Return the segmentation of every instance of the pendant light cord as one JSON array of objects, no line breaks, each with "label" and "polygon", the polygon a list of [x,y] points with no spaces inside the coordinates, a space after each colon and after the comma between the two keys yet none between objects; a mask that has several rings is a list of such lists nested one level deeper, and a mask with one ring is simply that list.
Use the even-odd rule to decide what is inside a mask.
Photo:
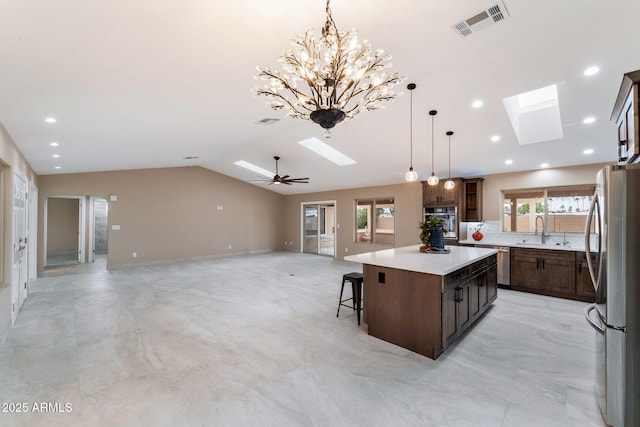
[{"label": "pendant light cord", "polygon": [[451,135],[449,135],[449,145],[448,149],[449,151],[449,156],[448,173],[448,178],[450,181],[451,177],[450,169],[451,159]]},{"label": "pendant light cord", "polygon": [[435,114],[431,116],[432,118],[432,174],[433,176],[435,172],[434,171],[434,120]]},{"label": "pendant light cord", "polygon": [[412,138],[413,132],[412,128],[413,118],[413,91],[411,88],[410,93],[410,167],[412,168],[413,147]]}]

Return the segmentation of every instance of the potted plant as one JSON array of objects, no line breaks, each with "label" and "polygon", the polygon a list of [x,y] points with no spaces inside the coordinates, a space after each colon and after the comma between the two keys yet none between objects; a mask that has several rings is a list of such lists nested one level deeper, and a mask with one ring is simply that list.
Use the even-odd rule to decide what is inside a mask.
[{"label": "potted plant", "polygon": [[448,231],[445,227],[446,223],[445,220],[433,215],[429,215],[424,221],[419,222],[419,227],[421,231],[420,235],[420,239],[423,244],[420,248],[422,250],[427,250],[433,247],[439,249],[444,249],[444,234],[448,233]]}]

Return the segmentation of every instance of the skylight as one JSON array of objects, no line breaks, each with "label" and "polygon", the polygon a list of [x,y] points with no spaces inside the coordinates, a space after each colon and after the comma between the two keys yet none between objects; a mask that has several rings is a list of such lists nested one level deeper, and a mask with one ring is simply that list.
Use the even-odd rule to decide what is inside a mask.
[{"label": "skylight", "polygon": [[353,164],[357,163],[356,161],[316,138],[314,137],[308,139],[297,142],[303,146],[340,166],[344,166]]},{"label": "skylight", "polygon": [[562,139],[563,134],[557,89],[557,84],[548,86],[502,99],[504,105],[519,143],[522,145]]},{"label": "skylight", "polygon": [[234,162],[235,166],[236,165],[252,171],[266,177],[271,177],[275,175],[275,173],[268,170],[262,168],[249,162],[242,160]]}]

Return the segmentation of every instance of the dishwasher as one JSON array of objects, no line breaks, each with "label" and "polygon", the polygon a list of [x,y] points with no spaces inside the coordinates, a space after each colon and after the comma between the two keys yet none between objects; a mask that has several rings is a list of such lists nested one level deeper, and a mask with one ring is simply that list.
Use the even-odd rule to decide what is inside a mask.
[{"label": "dishwasher", "polygon": [[498,285],[505,287],[510,287],[510,248],[507,246],[483,245],[476,244],[475,247],[496,249],[498,250],[497,259],[497,281]]}]

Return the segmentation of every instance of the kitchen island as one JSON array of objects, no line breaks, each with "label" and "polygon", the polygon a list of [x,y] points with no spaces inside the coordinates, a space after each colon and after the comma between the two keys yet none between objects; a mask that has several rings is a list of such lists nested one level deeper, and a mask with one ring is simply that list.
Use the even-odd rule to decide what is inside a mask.
[{"label": "kitchen island", "polygon": [[497,250],[492,249],[452,246],[446,246],[450,253],[421,253],[417,244],[410,246],[348,256],[344,260],[363,264],[365,321],[368,325],[368,334],[431,358],[435,359],[491,306],[497,295]]}]

